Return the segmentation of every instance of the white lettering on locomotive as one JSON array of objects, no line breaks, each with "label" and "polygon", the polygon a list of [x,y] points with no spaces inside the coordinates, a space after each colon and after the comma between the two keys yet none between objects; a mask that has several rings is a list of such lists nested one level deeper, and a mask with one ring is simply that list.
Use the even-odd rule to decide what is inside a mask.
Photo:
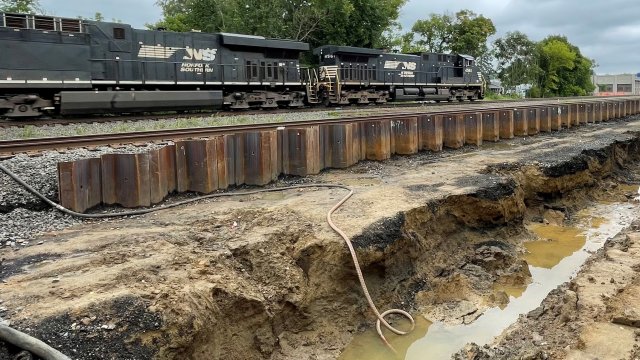
[{"label": "white lettering on locomotive", "polygon": [[183,58],[183,60],[207,61],[215,61],[217,53],[217,49],[208,49],[210,48],[202,49],[198,49],[186,48],[187,54]]},{"label": "white lettering on locomotive", "polygon": [[392,61],[385,61],[384,68],[386,69],[407,70],[412,71],[416,70],[417,66],[417,63],[415,62]]},{"label": "white lettering on locomotive", "polygon": [[204,49],[182,48],[176,47],[170,47],[147,45],[141,45],[138,55],[141,58],[146,58],[169,59],[179,50],[186,50],[186,54],[183,56],[183,60],[200,61],[215,61],[217,53],[217,49],[212,49],[208,48]]},{"label": "white lettering on locomotive", "polygon": [[211,73],[215,70],[214,69],[210,64],[198,63],[182,63],[181,65],[180,72],[187,72],[199,74],[206,73]]}]

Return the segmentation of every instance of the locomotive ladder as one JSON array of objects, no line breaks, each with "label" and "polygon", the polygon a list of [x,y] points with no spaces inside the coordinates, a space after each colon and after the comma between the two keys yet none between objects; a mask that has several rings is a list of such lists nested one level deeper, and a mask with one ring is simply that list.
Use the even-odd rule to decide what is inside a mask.
[{"label": "locomotive ladder", "polygon": [[319,103],[318,94],[318,90],[319,84],[318,77],[316,69],[312,69],[306,68],[307,76],[306,86],[307,94],[307,101],[310,103]]},{"label": "locomotive ladder", "polygon": [[[338,66],[325,66],[324,69],[325,78],[328,80],[325,84],[325,87],[328,93],[330,100],[334,100],[335,102],[339,102],[339,95],[341,92],[340,85],[340,81],[338,75]],[[335,88],[333,87],[335,82]]]}]

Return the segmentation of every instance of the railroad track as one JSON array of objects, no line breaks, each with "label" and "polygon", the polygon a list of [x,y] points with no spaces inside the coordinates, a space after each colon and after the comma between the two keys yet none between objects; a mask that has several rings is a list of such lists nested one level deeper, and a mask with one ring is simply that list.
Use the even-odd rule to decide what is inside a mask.
[{"label": "railroad track", "polygon": [[[27,120],[12,120],[0,119],[0,128],[24,128],[28,126],[33,126],[37,127],[57,125],[67,125],[100,123],[152,121],[159,121],[169,119],[180,119],[185,118],[208,117],[214,116],[219,117],[286,114],[298,112],[337,111],[347,113],[353,111],[372,111],[405,108],[445,106],[464,106],[472,103],[448,102],[407,102],[403,103],[389,103],[382,105],[370,104],[372,105],[326,108],[318,107],[295,109],[256,110],[234,111],[215,111],[160,114],[141,114],[121,116],[109,116],[109,115],[89,117],[76,117]],[[483,100],[471,104],[509,104],[542,101],[539,99],[514,99],[512,100]],[[569,97],[562,100],[575,100],[579,99],[584,100],[598,98],[596,97]]]},{"label": "railroad track", "polygon": [[[0,119],[0,128],[21,128],[29,126],[37,126],[68,125],[94,123],[131,122],[148,121],[146,120],[157,121],[171,119],[191,118],[200,117],[209,117],[213,116],[218,117],[265,115],[276,115],[281,114],[326,111],[343,111],[345,112],[367,110],[378,110],[442,105],[444,103],[412,102],[410,103],[390,103],[382,105],[377,105],[373,104],[360,106],[327,108],[323,107],[313,107],[293,109],[253,110],[219,111],[194,112],[161,114],[144,114],[120,116],[110,116],[108,115],[85,118],[78,117],[25,120],[12,120]],[[451,103],[451,105],[458,105],[458,103]]]},{"label": "railroad track", "polygon": [[[6,158],[19,153],[33,153],[48,150],[54,150],[111,145],[140,144],[209,137],[239,132],[268,130],[272,130],[281,127],[301,127],[313,125],[320,125],[363,122],[379,120],[391,120],[417,116],[424,113],[414,112],[399,113],[374,115],[344,118],[316,120],[290,121],[284,122],[207,127],[145,131],[91,135],[40,138],[0,141],[0,157]],[[439,114],[470,113],[482,111],[497,111],[518,108],[523,109],[542,106],[557,105],[559,100],[551,101],[531,101],[524,103],[503,103],[499,106],[487,106],[490,104],[469,104],[462,108],[429,112],[433,115]],[[603,102],[620,100],[620,98],[612,98],[604,99],[600,98]],[[562,103],[577,103],[564,99]],[[580,100],[589,100],[581,97]]]},{"label": "railroad track", "polygon": [[[393,155],[410,155],[426,150],[439,152],[446,148],[459,149],[466,145],[480,147],[482,143],[552,132],[585,124],[613,120],[640,113],[640,97],[612,100],[531,102],[527,104],[507,104],[497,107],[477,106],[427,113],[401,113],[338,119],[310,120],[214,127],[37,139],[0,142],[0,154],[78,147],[94,147],[99,145],[132,144],[163,141],[162,146],[144,147],[140,151],[112,152],[57,163],[62,206],[80,212],[101,204],[120,204],[126,207],[139,207],[161,202],[169,193],[189,191],[208,194],[233,185],[265,185],[277,179],[281,174],[299,176],[315,174],[325,168],[345,168],[364,160],[387,160]],[[166,144],[171,139],[176,144]]]}]

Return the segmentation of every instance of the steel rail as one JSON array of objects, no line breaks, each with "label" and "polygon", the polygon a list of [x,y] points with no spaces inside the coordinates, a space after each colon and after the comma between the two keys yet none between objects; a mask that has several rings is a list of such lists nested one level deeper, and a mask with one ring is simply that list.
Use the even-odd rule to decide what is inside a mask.
[{"label": "steel rail", "polygon": [[[391,120],[426,115],[462,114],[481,111],[498,111],[506,109],[524,109],[542,106],[549,106],[561,104],[581,103],[577,101],[565,101],[559,102],[557,99],[525,103],[511,103],[496,107],[470,106],[460,109],[446,109],[430,112],[411,112],[374,115],[333,119],[309,120],[281,122],[205,127],[181,129],[172,129],[90,135],[40,138],[0,141],[0,155],[6,156],[18,153],[66,148],[75,148],[89,146],[125,144],[178,140],[207,137],[247,131],[272,130],[279,128],[364,122],[380,120]],[[621,98],[606,98],[601,102],[616,101]]]},{"label": "steel rail", "polygon": [[254,109],[234,111],[226,110],[165,114],[150,114],[115,116],[106,115],[87,118],[77,117],[53,119],[29,120],[6,120],[0,119],[0,128],[19,128],[30,126],[73,125],[77,124],[98,123],[151,121],[159,121],[169,119],[176,119],[213,116],[218,117],[257,115],[272,115],[300,112],[329,111],[348,111],[396,109],[400,108],[464,106],[474,104],[509,104],[523,102],[532,102],[549,101],[550,99],[562,101],[604,99],[621,99],[633,97],[634,95],[607,97],[590,96],[551,98],[507,99],[499,100],[481,100],[473,102],[449,102],[445,101],[437,103],[424,101],[416,102],[407,102],[363,105],[354,107],[348,106],[341,106],[329,108],[318,107],[291,109],[274,109],[270,110]]}]

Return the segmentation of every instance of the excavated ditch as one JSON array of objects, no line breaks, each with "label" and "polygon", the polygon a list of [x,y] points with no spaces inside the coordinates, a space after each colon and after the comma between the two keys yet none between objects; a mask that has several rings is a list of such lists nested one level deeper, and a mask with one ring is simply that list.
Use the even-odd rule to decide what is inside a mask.
[{"label": "excavated ditch", "polygon": [[[150,357],[182,359],[321,359],[348,358],[348,345],[353,338],[371,328],[374,320],[362,295],[351,260],[343,243],[314,237],[314,225],[302,217],[293,225],[263,234],[265,241],[253,242],[235,241],[229,249],[218,246],[212,239],[229,231],[215,223],[197,222],[189,236],[167,239],[174,247],[196,241],[207,258],[189,274],[190,291],[181,298],[161,291],[134,299],[116,299],[111,306],[51,317],[36,323],[21,319],[15,324],[70,354],[90,354],[92,358],[114,358],[145,359]],[[510,301],[507,293],[495,289],[527,285],[531,277],[527,263],[521,256],[525,242],[535,237],[525,225],[570,217],[589,202],[605,198],[626,201],[628,196],[618,184],[640,184],[639,174],[631,171],[640,159],[640,135],[629,140],[614,143],[598,150],[585,150],[578,156],[545,165],[520,164],[489,168],[475,179],[464,179],[482,184],[479,190],[434,201],[374,224],[352,239],[373,298],[380,309],[401,308],[418,315],[418,330],[396,341],[410,343],[424,336],[427,326],[423,317],[452,324],[469,324],[491,307],[503,307]],[[283,219],[297,214],[283,211],[275,215],[252,214],[253,226],[276,226]],[[147,282],[162,281],[146,273],[142,278]],[[113,322],[115,329],[109,332],[103,330]],[[81,328],[79,332],[64,331],[71,327]],[[180,264],[180,258],[167,266]],[[135,325],[121,326],[129,320]]]}]

